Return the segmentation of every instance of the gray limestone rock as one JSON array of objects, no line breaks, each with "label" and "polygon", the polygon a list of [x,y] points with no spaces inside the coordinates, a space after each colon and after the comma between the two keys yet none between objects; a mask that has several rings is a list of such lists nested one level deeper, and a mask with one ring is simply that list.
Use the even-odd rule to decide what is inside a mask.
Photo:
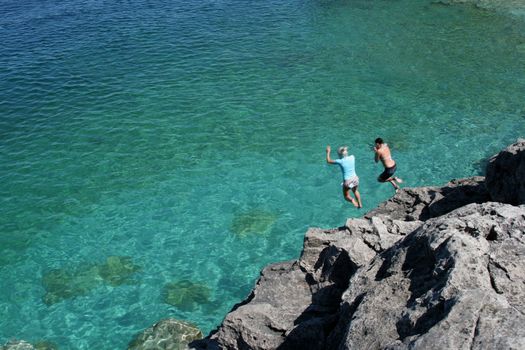
[{"label": "gray limestone rock", "polygon": [[348,219],[346,226],[337,229],[325,230],[317,228],[310,228],[305,236],[303,251],[299,260],[270,265],[264,269],[251,295],[243,302],[235,306],[217,330],[204,341],[192,343],[195,348],[204,349],[324,349],[330,332],[338,321],[341,296],[348,287],[348,283],[352,275],[362,266],[368,263],[377,253],[390,247],[401,238],[421,225],[420,221],[405,222],[377,216],[371,219]]},{"label": "gray limestone rock", "polygon": [[[378,255],[367,265],[357,271],[352,278],[348,289],[343,296],[340,323],[331,334],[329,345],[343,349],[437,349],[490,348],[488,344],[516,349],[525,347],[525,331],[521,325],[525,316],[524,294],[525,290],[524,266],[525,248],[525,206],[519,207],[496,203],[468,205],[441,217],[430,220],[391,248]],[[502,329],[502,324],[516,327]]]},{"label": "gray limestone rock", "polygon": [[188,344],[193,341],[202,338],[202,333],[195,325],[175,319],[165,319],[160,321],[137,336],[128,346],[128,350],[184,350],[189,348]]},{"label": "gray limestone rock", "polygon": [[490,159],[487,166],[486,177],[486,184],[492,200],[494,201],[516,205],[525,204],[525,140],[520,138],[517,142],[509,146]]},{"label": "gray limestone rock", "polygon": [[341,304],[343,292],[348,289],[351,278],[379,254],[393,247],[401,239],[422,227],[424,220],[450,212],[467,204],[487,201],[488,196],[482,176],[468,179],[455,180],[442,187],[430,187],[402,190],[396,196],[362,218],[348,220],[345,226],[335,229],[310,228],[306,234],[300,260],[271,265],[264,269],[251,295],[244,301],[234,307],[217,330],[203,341],[191,343],[196,349],[325,349],[339,346],[335,341],[344,329],[345,313],[341,310],[351,310],[354,306]]},{"label": "gray limestone rock", "polygon": [[212,349],[324,349],[330,332],[338,321],[341,296],[348,287],[348,283],[352,275],[362,266],[368,263],[377,253],[390,247],[401,238],[421,225],[420,221],[405,222],[377,216],[371,219],[348,219],[346,226],[337,229],[325,230],[317,228],[310,228],[305,236],[303,251],[299,260],[270,265],[264,269],[251,295],[243,302],[235,306],[217,330],[204,341],[192,343],[195,348]]},{"label": "gray limestone rock", "polygon": [[464,179],[453,180],[442,187],[429,187],[405,188],[400,191],[392,198],[382,203],[376,208],[366,214],[365,217],[370,218],[377,216],[381,216],[404,221],[427,220],[434,217],[440,216],[465,205],[472,203],[482,203],[491,200],[485,185],[485,178],[478,176]]},{"label": "gray limestone rock", "polygon": [[233,310],[228,314],[219,328],[210,338],[207,344],[199,343],[193,345],[197,347],[235,349],[275,349],[285,341],[286,337],[300,317],[309,317],[307,308],[311,302],[311,292],[304,273],[296,262],[285,262],[267,266],[263,271],[251,295],[243,302],[235,306]]},{"label": "gray limestone rock", "polygon": [[[521,326],[525,316],[525,270],[523,264],[525,253],[525,206],[519,207],[497,203],[471,204],[426,222],[412,221],[400,225],[401,221],[379,216],[371,219],[350,219],[345,227],[331,230],[311,229],[306,233],[303,253],[300,260],[271,265],[264,269],[251,296],[232,310],[217,331],[195,347],[205,349],[358,349],[362,348],[393,349],[507,348],[519,350],[525,343],[525,332]],[[389,239],[397,235],[401,239],[394,242]]]}]

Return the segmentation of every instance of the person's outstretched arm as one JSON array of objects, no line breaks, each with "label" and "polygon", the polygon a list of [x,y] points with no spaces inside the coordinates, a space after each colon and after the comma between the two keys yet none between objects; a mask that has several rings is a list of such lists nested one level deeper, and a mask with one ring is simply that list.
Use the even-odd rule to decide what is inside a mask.
[{"label": "person's outstretched arm", "polygon": [[330,145],[327,145],[326,150],[326,159],[327,163],[332,164],[333,164],[336,162],[330,158],[331,149]]}]

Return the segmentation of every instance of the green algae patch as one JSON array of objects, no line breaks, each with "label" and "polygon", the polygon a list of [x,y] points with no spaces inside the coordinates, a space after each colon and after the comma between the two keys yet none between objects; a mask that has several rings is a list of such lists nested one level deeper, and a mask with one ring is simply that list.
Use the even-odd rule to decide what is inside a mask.
[{"label": "green algae patch", "polygon": [[107,259],[105,264],[99,265],[99,273],[101,278],[108,284],[112,286],[118,286],[123,284],[127,284],[131,282],[131,278],[134,273],[139,271],[142,269],[140,267],[134,264],[132,258],[128,257],[111,256],[107,258]]},{"label": "green algae patch", "polygon": [[59,349],[58,345],[50,341],[44,340],[42,340],[35,343],[34,344],[34,348],[37,350],[59,350]]},{"label": "green algae patch", "polygon": [[128,344],[128,350],[148,350],[159,349],[182,350],[188,349],[188,344],[195,340],[201,339],[203,335],[199,328],[193,324],[188,322],[175,319],[166,319],[157,323],[140,334]]},{"label": "green algae patch", "polygon": [[96,287],[101,283],[101,279],[99,275],[97,266],[92,265],[88,266],[84,266],[77,270],[59,269],[53,270],[44,275],[42,281],[43,285],[47,292],[44,296],[43,300],[46,305],[51,305],[63,300],[79,296],[86,295],[91,290]]},{"label": "green algae patch", "polygon": [[241,213],[235,216],[232,222],[231,229],[235,234],[241,236],[245,236],[253,234],[265,234],[269,233],[271,229],[274,225],[278,218],[278,214],[268,211],[259,209],[255,209],[245,212]]},{"label": "green algae patch", "polygon": [[188,280],[182,280],[175,282],[169,283],[165,285],[162,294],[164,302],[184,311],[193,311],[197,305],[205,304],[210,301],[211,290],[206,284],[193,282]]},{"label": "green algae patch", "polygon": [[46,291],[42,301],[47,305],[52,305],[63,300],[85,295],[102,284],[107,284],[113,286],[118,286],[123,284],[130,283],[132,275],[136,272],[141,270],[140,266],[135,265],[130,257],[109,256],[104,264],[86,264],[73,268],[54,269],[45,274],[42,279],[42,284]]}]

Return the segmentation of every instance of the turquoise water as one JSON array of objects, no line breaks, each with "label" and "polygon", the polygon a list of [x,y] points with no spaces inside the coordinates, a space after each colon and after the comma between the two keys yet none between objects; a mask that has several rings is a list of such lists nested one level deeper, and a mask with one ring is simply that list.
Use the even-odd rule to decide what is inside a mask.
[{"label": "turquoise water", "polygon": [[[0,316],[0,344],[12,338],[52,341],[62,349],[124,349],[134,335],[161,318],[174,317],[194,322],[206,333],[215,328],[233,305],[247,296],[264,264],[299,257],[304,233],[309,226],[336,227],[392,196],[392,187],[374,182],[381,168],[374,163],[370,145],[378,135],[388,140],[406,186],[439,185],[451,179],[480,174],[486,158],[525,133],[525,21],[465,6],[449,7],[416,0],[380,1],[359,0],[345,1],[203,1],[26,1],[0,0]],[[360,213],[341,199],[339,170],[324,163],[324,147],[348,144],[356,157],[365,209]],[[166,304],[166,285],[183,281],[194,283],[195,303]],[[117,262],[116,272],[103,274]]]}]

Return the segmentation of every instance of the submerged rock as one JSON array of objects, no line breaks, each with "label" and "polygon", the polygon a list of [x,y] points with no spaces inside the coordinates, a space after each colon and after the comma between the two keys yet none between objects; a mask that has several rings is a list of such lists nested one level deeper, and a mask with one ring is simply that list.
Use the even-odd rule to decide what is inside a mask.
[{"label": "submerged rock", "polygon": [[277,220],[279,215],[265,210],[255,209],[242,213],[235,216],[232,223],[231,228],[234,233],[240,236],[245,236],[251,234],[265,234],[269,232]]},{"label": "submerged rock", "polygon": [[128,350],[183,350],[188,349],[188,344],[193,341],[202,338],[202,332],[194,325],[184,321],[173,319],[166,319],[160,321],[137,336],[128,346]]},{"label": "submerged rock", "polygon": [[42,340],[35,343],[34,344],[35,349],[38,350],[57,350],[59,349],[58,345],[50,341],[44,340]]},{"label": "submerged rock", "polygon": [[85,295],[95,288],[101,283],[101,279],[99,275],[97,266],[85,266],[78,270],[60,269],[52,270],[43,276],[42,283],[46,291],[43,300],[46,305],[51,305],[66,299],[75,297]]},{"label": "submerged rock", "polygon": [[124,284],[129,283],[131,278],[134,273],[139,271],[142,269],[140,267],[134,264],[131,257],[110,256],[107,259],[105,264],[99,265],[99,273],[101,278],[107,283],[113,286],[118,286]]},{"label": "submerged rock", "polygon": [[59,350],[58,346],[54,343],[49,341],[43,340],[37,342],[33,345],[23,340],[13,340],[2,346],[0,346],[0,350]]},{"label": "submerged rock", "polygon": [[35,348],[29,343],[25,341],[21,340],[12,340],[8,342],[5,345],[0,347],[0,350],[35,350]]},{"label": "submerged rock", "polygon": [[88,294],[90,291],[104,283],[115,286],[130,282],[131,276],[141,268],[135,265],[130,257],[126,257],[110,256],[105,263],[97,265],[91,264],[87,264],[74,268],[68,268],[51,270],[43,276],[42,283],[46,293],[43,298],[43,302],[47,305],[51,305],[66,299],[72,298]]},{"label": "submerged rock", "polygon": [[174,306],[184,311],[190,311],[194,309],[199,305],[208,303],[210,298],[211,290],[206,284],[193,282],[188,280],[182,280],[176,282],[165,284],[162,294],[164,302]]}]

